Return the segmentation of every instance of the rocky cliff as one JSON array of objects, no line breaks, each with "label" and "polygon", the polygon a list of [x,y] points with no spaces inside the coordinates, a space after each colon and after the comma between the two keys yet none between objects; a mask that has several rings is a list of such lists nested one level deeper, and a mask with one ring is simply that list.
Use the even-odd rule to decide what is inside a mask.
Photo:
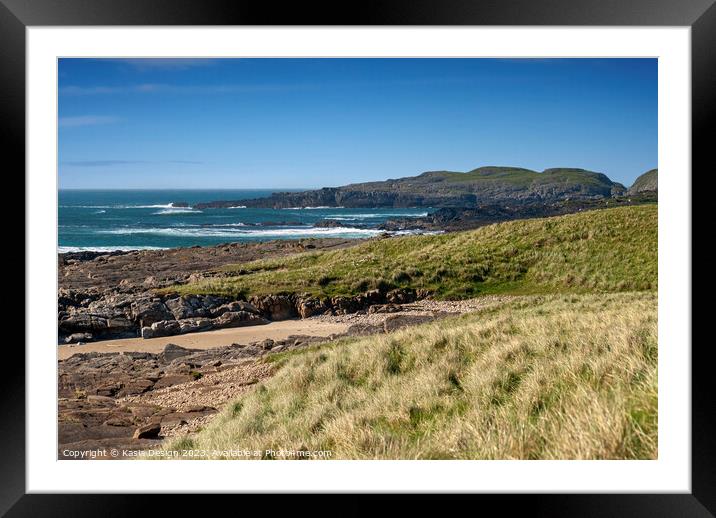
[{"label": "rocky cliff", "polygon": [[638,177],[628,191],[629,195],[651,191],[658,191],[658,169],[653,169]]}]

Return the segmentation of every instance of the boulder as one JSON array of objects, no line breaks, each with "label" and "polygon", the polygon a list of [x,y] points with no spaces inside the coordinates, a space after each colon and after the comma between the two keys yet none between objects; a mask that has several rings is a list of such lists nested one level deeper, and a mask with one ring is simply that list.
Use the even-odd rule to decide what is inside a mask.
[{"label": "boulder", "polygon": [[175,320],[185,319],[194,316],[194,309],[185,297],[177,297],[171,299],[165,300],[164,304],[172,314]]},{"label": "boulder", "polygon": [[122,333],[134,329],[134,324],[127,317],[122,314],[97,314],[88,312],[83,309],[72,313],[58,323],[60,332],[70,334],[78,332],[81,333],[104,334],[111,333]]},{"label": "boulder", "polygon": [[60,331],[69,332],[67,333],[79,332],[83,333],[97,330],[102,323],[102,327],[106,327],[106,320],[103,319],[101,322],[97,319],[86,313],[74,313],[59,321],[59,327]]},{"label": "boulder", "polygon": [[150,338],[168,336],[179,334],[181,327],[180,323],[175,320],[165,320],[163,321],[155,322],[149,327],[150,331],[144,331],[148,328],[142,328],[142,338]]},{"label": "boulder", "polygon": [[268,295],[259,297],[258,296],[252,297],[250,302],[266,317],[274,321],[290,319],[297,316],[296,308],[291,297],[287,295]]},{"label": "boulder", "polygon": [[296,310],[301,318],[307,318],[314,315],[322,314],[330,309],[326,302],[316,297],[305,296],[300,298],[296,301]]},{"label": "boulder", "polygon": [[184,319],[178,321],[179,325],[179,333],[182,334],[201,331],[206,330],[213,328],[213,324],[211,319],[206,318],[195,318],[191,319]]},{"label": "boulder", "polygon": [[238,327],[267,324],[267,320],[257,314],[246,311],[230,311],[222,314],[218,317],[211,320],[211,322],[215,328],[225,328]]},{"label": "boulder", "polygon": [[359,301],[355,298],[349,297],[338,296],[331,298],[331,304],[336,314],[343,314],[352,313],[362,308]]},{"label": "boulder", "polygon": [[253,305],[247,302],[243,301],[234,301],[227,304],[219,305],[221,306],[211,309],[210,312],[212,317],[217,317],[227,312],[236,312],[243,311],[255,314],[260,316],[260,311]]},{"label": "boulder", "polygon": [[92,340],[94,336],[90,333],[87,332],[83,333],[74,333],[70,335],[65,338],[65,343],[72,343],[87,342]]},{"label": "boulder", "polygon": [[130,314],[135,321],[142,327],[149,326],[156,322],[164,320],[169,320],[173,318],[173,314],[168,309],[165,304],[158,300],[139,299],[131,304]]},{"label": "boulder", "polygon": [[127,318],[123,316],[116,316],[106,319],[106,332],[111,333],[119,333],[124,332],[135,329],[135,325]]}]

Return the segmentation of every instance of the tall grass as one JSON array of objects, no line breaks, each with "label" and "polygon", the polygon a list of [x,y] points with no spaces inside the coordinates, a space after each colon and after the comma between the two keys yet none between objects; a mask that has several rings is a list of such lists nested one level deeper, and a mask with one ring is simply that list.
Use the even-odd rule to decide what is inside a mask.
[{"label": "tall grass", "polygon": [[[655,292],[632,293],[526,296],[495,302],[478,312],[389,334],[337,342],[274,357],[279,367],[276,375],[236,401],[198,435],[170,443],[167,448],[278,450],[284,449],[331,450],[334,458],[361,459],[649,459],[657,458],[657,298]],[[527,234],[515,233],[515,240],[528,239]]]},{"label": "tall grass", "polygon": [[535,294],[560,292],[573,293],[651,290],[657,288],[657,206],[643,205],[600,210],[549,218],[505,222],[470,231],[431,236],[414,236],[373,240],[347,249],[305,254],[226,267],[227,277],[213,278],[168,289],[184,294],[207,293],[250,296],[255,294],[307,292],[319,296],[352,295],[377,287],[426,289],[439,298],[465,298],[487,293]]}]

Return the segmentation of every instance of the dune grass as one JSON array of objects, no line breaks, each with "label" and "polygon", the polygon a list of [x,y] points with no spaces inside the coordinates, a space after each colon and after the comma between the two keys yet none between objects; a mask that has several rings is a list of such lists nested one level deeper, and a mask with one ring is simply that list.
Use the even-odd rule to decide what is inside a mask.
[{"label": "dune grass", "polygon": [[603,292],[648,290],[657,288],[657,208],[654,204],[592,211],[556,217],[500,223],[470,231],[430,236],[412,236],[372,240],[347,249],[304,254],[223,267],[228,276],[208,279],[166,289],[181,294],[219,294],[243,297],[273,293],[309,293],[317,296],[354,295],[376,287],[425,289],[433,293],[436,298],[455,299],[472,297],[486,293],[532,294],[562,292]]},{"label": "dune grass", "polygon": [[[271,355],[264,360],[276,364],[276,374],[228,406],[202,432],[170,442],[166,449],[225,450],[330,450],[332,459],[655,459],[657,453],[657,206],[643,205],[586,212],[559,217],[508,222],[459,233],[374,240],[343,250],[305,254],[227,267],[227,276],[171,288],[182,293],[215,293],[241,295],[305,291],[319,296],[350,295],[380,286],[430,290],[437,298],[462,298],[504,292],[514,297],[493,299],[478,312],[382,335],[343,339],[305,349]],[[207,456],[222,459],[221,452]]]},{"label": "dune grass", "polygon": [[493,302],[479,312],[382,335],[342,340],[268,358],[278,366],[276,375],[233,403],[201,432],[169,443],[167,449],[331,450],[333,459],[652,459],[657,457],[657,294],[653,291],[636,293],[524,296]]}]

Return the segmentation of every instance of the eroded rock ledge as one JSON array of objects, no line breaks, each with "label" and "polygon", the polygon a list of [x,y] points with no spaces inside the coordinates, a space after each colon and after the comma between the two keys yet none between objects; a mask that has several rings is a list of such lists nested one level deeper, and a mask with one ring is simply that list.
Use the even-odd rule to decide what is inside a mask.
[{"label": "eroded rock ledge", "polygon": [[95,293],[76,290],[60,289],[58,301],[58,326],[60,343],[86,342],[101,339],[134,337],[153,338],[217,329],[266,324],[270,321],[277,321],[295,318],[306,318],[317,315],[340,315],[365,310],[377,304],[404,304],[429,296],[427,291],[407,289],[395,289],[388,291],[376,289],[351,297],[315,297],[308,294],[282,294],[251,297],[248,301],[210,295],[180,296],[176,294],[158,295],[152,292],[134,293]]}]

